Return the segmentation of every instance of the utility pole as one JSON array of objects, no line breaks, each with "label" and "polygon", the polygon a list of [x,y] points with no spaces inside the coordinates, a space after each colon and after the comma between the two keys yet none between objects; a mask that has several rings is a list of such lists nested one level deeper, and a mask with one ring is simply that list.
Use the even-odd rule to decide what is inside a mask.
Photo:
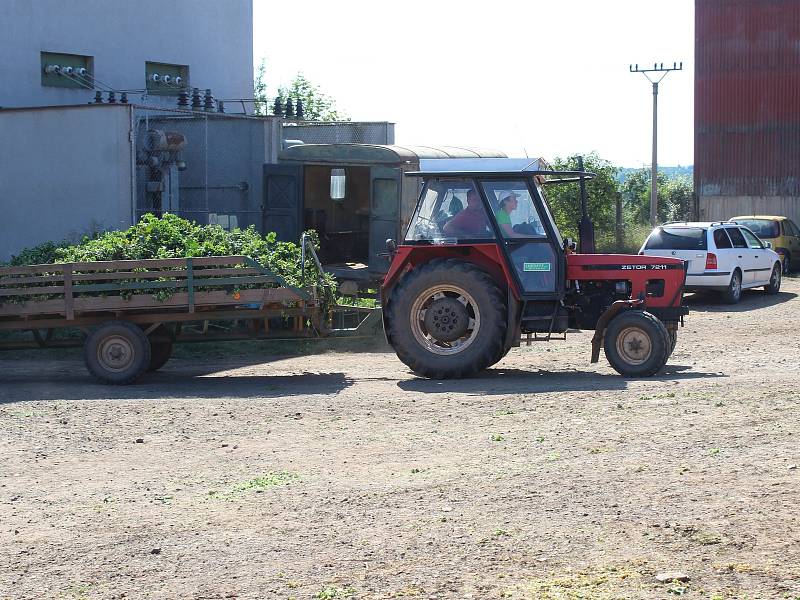
[{"label": "utility pole", "polygon": [[[652,167],[651,184],[650,217],[651,226],[656,227],[658,219],[657,180],[657,110],[658,88],[659,84],[670,71],[677,71],[682,70],[682,62],[678,63],[673,63],[673,67],[664,67],[663,63],[654,63],[653,68],[639,68],[638,64],[629,66],[630,72],[641,73],[651,82],[653,91],[653,123],[652,146]],[[656,75],[657,79],[653,79],[648,73],[661,73],[660,77]]]}]

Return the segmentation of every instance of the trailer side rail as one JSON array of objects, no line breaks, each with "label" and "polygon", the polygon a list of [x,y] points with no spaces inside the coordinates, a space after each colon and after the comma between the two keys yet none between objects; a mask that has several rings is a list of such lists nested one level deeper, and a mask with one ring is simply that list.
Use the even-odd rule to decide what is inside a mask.
[{"label": "trailer side rail", "polygon": [[0,328],[13,328],[13,320],[58,316],[72,322],[85,313],[160,310],[194,312],[212,307],[248,304],[259,305],[279,303],[288,305],[315,301],[313,292],[288,285],[285,280],[249,257],[241,256],[206,257],[88,262],[0,268]]}]

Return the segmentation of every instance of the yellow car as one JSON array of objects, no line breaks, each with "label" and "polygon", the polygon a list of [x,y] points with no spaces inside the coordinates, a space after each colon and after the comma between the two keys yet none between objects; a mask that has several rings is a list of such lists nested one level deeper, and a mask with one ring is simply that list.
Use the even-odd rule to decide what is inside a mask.
[{"label": "yellow car", "polygon": [[761,240],[770,242],[773,250],[779,254],[783,263],[784,273],[788,273],[795,267],[800,268],[800,230],[791,219],[781,216],[752,215],[735,217],[731,220],[747,227],[758,236]]}]

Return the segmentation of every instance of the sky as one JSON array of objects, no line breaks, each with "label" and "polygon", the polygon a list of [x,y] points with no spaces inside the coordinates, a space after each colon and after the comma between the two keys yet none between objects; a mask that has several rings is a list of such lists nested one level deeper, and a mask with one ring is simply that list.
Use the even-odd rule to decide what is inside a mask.
[{"label": "sky", "polygon": [[266,59],[268,96],[301,72],[331,98],[353,121],[389,121],[395,123],[395,142],[401,144],[469,146],[496,149],[511,155],[552,158],[593,152],[621,167],[650,166],[652,149],[652,87],[642,74],[629,72],[629,65],[682,62],[684,70],[669,73],[658,88],[658,163],[664,166],[693,165],[694,0],[575,0],[547,1],[406,0],[400,3],[359,0],[304,0],[285,11],[275,0],[254,0],[254,63]]}]

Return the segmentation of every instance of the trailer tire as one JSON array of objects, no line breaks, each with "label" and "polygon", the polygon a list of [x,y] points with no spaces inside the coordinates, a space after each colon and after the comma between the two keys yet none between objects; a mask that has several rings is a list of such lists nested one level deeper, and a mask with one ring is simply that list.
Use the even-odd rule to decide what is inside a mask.
[{"label": "trailer tire", "polygon": [[84,345],[84,358],[87,369],[96,378],[102,382],[115,385],[129,384],[140,378],[147,370],[151,360],[151,348],[149,340],[140,327],[125,321],[110,321],[102,324],[88,335]]},{"label": "trailer tire", "polygon": [[627,310],[612,319],[606,330],[604,340],[604,349],[606,357],[613,368],[623,376],[636,377],[644,377],[654,375],[665,365],[669,355],[671,345],[669,333],[663,323],[651,313],[639,310]]},{"label": "trailer tire", "polygon": [[411,271],[402,278],[392,293],[392,299],[387,307],[390,341],[400,360],[418,375],[436,379],[459,378],[474,375],[499,361],[503,356],[506,327],[506,297],[492,278],[473,264],[455,259],[435,259]]},{"label": "trailer tire", "polygon": [[165,365],[171,357],[173,349],[173,346],[172,342],[150,342],[151,356],[147,371],[148,372],[155,372]]}]

